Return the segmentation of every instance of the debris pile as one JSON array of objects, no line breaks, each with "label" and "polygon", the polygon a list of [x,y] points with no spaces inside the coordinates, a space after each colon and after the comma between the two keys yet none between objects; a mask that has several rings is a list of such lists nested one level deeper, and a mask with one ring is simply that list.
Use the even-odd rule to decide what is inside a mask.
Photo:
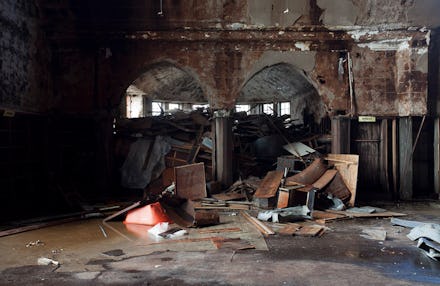
[{"label": "debris pile", "polygon": [[413,221],[393,218],[392,217],[391,224],[411,228],[411,232],[406,236],[413,241],[417,241],[417,247],[421,249],[427,256],[435,260],[440,261],[440,225],[434,223]]}]

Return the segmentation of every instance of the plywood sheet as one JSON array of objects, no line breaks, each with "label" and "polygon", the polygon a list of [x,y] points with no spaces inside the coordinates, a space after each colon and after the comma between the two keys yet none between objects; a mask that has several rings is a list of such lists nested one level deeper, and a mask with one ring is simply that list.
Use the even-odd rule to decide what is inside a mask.
[{"label": "plywood sheet", "polygon": [[355,203],[358,174],[359,155],[347,154],[328,154],[327,159],[330,163],[334,163],[335,167],[339,172],[345,184],[349,190],[351,194],[350,200],[348,203],[348,205],[353,207]]},{"label": "plywood sheet", "polygon": [[178,197],[191,200],[195,200],[207,197],[205,176],[204,163],[197,163],[195,164],[186,165],[175,168],[175,173],[176,195]]},{"label": "plywood sheet", "polygon": [[282,147],[290,153],[298,157],[300,157],[314,153],[316,151],[308,146],[300,142],[293,142],[295,143],[290,143]]},{"label": "plywood sheet", "polygon": [[258,188],[255,193],[254,196],[258,198],[268,198],[275,197],[279,186],[283,177],[283,171],[271,171],[269,172],[268,172]]}]

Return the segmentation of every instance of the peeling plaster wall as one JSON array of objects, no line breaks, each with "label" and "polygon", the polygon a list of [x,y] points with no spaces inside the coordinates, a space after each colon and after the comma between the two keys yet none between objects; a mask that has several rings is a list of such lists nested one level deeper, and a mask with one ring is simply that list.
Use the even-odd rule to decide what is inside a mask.
[{"label": "peeling plaster wall", "polygon": [[40,27],[40,22],[38,9],[34,1],[22,0],[2,0],[0,6],[0,106],[13,109],[38,112],[46,110],[51,92],[50,64],[50,53],[42,31]]}]

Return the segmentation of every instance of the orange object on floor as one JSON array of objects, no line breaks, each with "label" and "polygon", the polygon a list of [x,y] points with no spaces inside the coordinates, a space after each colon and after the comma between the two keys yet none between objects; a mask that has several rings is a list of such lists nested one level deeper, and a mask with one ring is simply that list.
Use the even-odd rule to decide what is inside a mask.
[{"label": "orange object on floor", "polygon": [[132,210],[128,212],[124,223],[131,224],[155,225],[161,222],[167,222],[172,223],[171,219],[166,215],[165,211],[162,207],[159,202],[157,202],[152,204],[139,208]]}]

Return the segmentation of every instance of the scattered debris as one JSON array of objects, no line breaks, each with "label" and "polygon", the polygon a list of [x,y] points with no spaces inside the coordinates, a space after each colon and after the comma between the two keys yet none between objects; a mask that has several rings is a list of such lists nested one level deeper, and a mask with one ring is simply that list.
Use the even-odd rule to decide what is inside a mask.
[{"label": "scattered debris", "polygon": [[26,246],[27,248],[35,246],[44,246],[45,244],[45,243],[39,240],[35,240],[37,241],[32,241],[26,244]]},{"label": "scattered debris", "polygon": [[167,222],[159,222],[150,229],[148,230],[148,234],[149,233],[157,237],[162,233],[163,233],[167,231],[169,227],[169,223]]},{"label": "scattered debris", "polygon": [[280,222],[292,222],[306,219],[310,218],[310,210],[306,205],[300,206],[280,209],[264,211],[259,212],[257,219],[265,221]]},{"label": "scattered debris", "polygon": [[115,249],[113,250],[108,251],[102,253],[105,255],[112,256],[116,257],[125,255],[125,254],[122,249]]},{"label": "scattered debris", "polygon": [[49,258],[43,257],[39,257],[37,261],[38,265],[48,265],[52,264],[56,266],[59,266],[60,264],[59,262]]},{"label": "scattered debris", "polygon": [[106,232],[102,226],[100,225],[98,225],[104,237],[107,238],[108,236]]},{"label": "scattered debris", "polygon": [[382,228],[368,228],[362,230],[362,234],[360,234],[360,236],[368,239],[374,240],[385,241],[386,239],[387,232]]},{"label": "scattered debris", "polygon": [[440,243],[440,224],[426,223],[415,227],[411,230],[411,232],[406,236],[410,239],[414,241],[422,237],[427,238],[435,242]]}]

